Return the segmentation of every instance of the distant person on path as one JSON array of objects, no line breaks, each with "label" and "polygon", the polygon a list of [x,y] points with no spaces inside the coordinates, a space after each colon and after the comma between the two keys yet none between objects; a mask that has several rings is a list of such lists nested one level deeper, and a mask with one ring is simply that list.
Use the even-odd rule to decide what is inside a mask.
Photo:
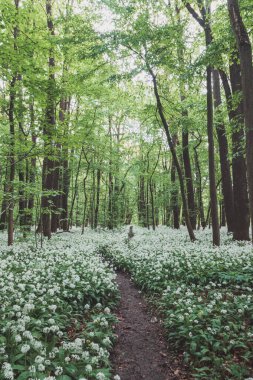
[{"label": "distant person on path", "polygon": [[133,230],[133,226],[130,226],[128,234],[128,239],[131,240],[129,239],[133,238],[134,234]]}]

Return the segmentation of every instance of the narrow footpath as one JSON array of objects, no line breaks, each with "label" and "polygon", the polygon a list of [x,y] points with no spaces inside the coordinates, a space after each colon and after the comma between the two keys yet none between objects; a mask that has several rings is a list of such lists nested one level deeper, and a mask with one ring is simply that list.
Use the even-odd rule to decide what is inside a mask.
[{"label": "narrow footpath", "polygon": [[121,299],[118,310],[118,316],[119,322],[116,327],[115,332],[118,337],[111,357],[114,373],[119,375],[122,380],[173,380],[190,379],[186,372],[182,367],[181,360],[173,353],[169,352],[163,330],[156,317],[150,315],[148,306],[143,297],[127,275],[123,273],[118,273],[117,281],[121,295]]}]

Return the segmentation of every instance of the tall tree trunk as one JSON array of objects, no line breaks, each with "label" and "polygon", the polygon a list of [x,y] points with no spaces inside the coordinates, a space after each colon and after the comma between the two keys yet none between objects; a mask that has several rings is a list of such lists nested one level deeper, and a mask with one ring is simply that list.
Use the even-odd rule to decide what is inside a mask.
[{"label": "tall tree trunk", "polygon": [[218,138],[221,173],[222,183],[222,191],[227,224],[228,232],[233,232],[234,226],[234,205],[233,196],[232,181],[231,176],[229,159],[228,152],[228,144],[226,134],[225,126],[223,121],[221,118],[219,107],[221,106],[221,96],[220,89],[219,74],[217,70],[213,70],[213,84],[214,102],[214,106],[216,110],[217,115],[216,128]]},{"label": "tall tree trunk", "polygon": [[88,201],[87,190],[86,182],[89,174],[90,166],[91,161],[88,161],[86,157],[87,165],[88,165],[87,168],[86,174],[83,180],[83,184],[84,200],[83,216],[82,223],[82,234],[84,233],[84,229],[86,221],[86,214]]},{"label": "tall tree trunk", "polygon": [[[187,198],[190,220],[193,229],[196,230],[196,209],[194,193],[194,188],[193,181],[191,164],[189,146],[189,139],[188,122],[187,124],[188,116],[188,111],[184,105],[186,91],[185,90],[185,84],[181,79],[179,84],[180,90],[180,96],[182,107],[182,149],[183,153],[184,175],[186,184],[186,188]],[[181,32],[179,43],[177,49],[177,55],[179,64],[183,70],[185,68],[184,57],[184,46],[183,35]],[[176,11],[179,29],[183,31],[180,14],[180,10],[176,1]]]},{"label": "tall tree trunk", "polygon": [[19,168],[18,174],[19,178],[19,217],[20,227],[23,231],[25,237],[26,223],[26,214],[27,202],[24,189],[25,183],[25,174],[23,166],[21,161]]},{"label": "tall tree trunk", "polygon": [[[218,208],[216,188],[215,169],[215,154],[213,132],[213,106],[212,83],[212,68],[209,63],[206,70],[207,96],[207,124],[208,146],[209,172],[209,187],[210,193],[211,211],[212,225],[213,245],[220,246],[220,236],[219,223]],[[212,42],[212,36],[210,24],[210,2],[206,8],[203,0],[199,0],[198,5],[201,13],[200,17],[190,4],[191,3],[185,3],[186,7],[191,14],[204,30],[205,36],[206,48],[208,49]]]},{"label": "tall tree trunk", "polygon": [[53,185],[52,185],[54,193],[56,193],[51,197],[52,199],[52,206],[51,211],[52,209],[51,224],[51,232],[53,233],[57,232],[57,231],[60,226],[60,216],[59,212],[61,200],[61,197],[59,193],[60,191],[60,160],[61,144],[57,142],[56,146],[56,150],[57,149],[55,153],[56,157],[54,162],[53,181]]},{"label": "tall tree trunk", "polygon": [[199,221],[203,230],[206,226],[206,224],[205,220],[203,203],[202,194],[202,178],[199,160],[197,149],[198,147],[201,143],[201,140],[194,148],[194,156],[196,172],[197,193],[198,203]]},{"label": "tall tree trunk", "polygon": [[[90,219],[90,225],[92,229],[94,229],[95,211],[95,206],[96,188],[96,179],[94,166],[93,165],[92,174],[92,184],[90,198],[90,214],[89,212]],[[113,201],[112,202],[113,204]],[[113,223],[113,220],[112,221]]]},{"label": "tall tree trunk", "polygon": [[[213,127],[213,107],[212,84],[212,79],[211,77],[212,73],[212,69],[210,65],[207,68],[207,123],[208,145],[209,169],[210,194],[211,208],[212,227],[213,237],[213,244],[219,247],[220,243],[220,239],[219,222],[218,213],[217,194],[216,190],[215,167],[215,152],[214,148]],[[205,26],[206,44],[207,48],[211,43],[211,33],[210,29],[208,25]]]},{"label": "tall tree trunk", "polygon": [[154,191],[152,179],[150,179],[149,182],[150,197],[151,203],[151,212],[152,224],[152,228],[154,231],[156,227],[155,214],[154,197]]},{"label": "tall tree trunk", "polygon": [[235,50],[230,67],[230,77],[232,92],[231,91],[227,76],[224,72],[220,70],[220,77],[221,77],[225,93],[229,118],[232,129],[232,151],[233,155],[232,160],[233,189],[234,207],[234,213],[235,217],[234,222],[234,229],[233,238],[236,240],[249,240],[249,204],[247,186],[246,164],[244,156],[244,149],[243,145],[245,137],[244,134],[244,117],[243,102],[241,99],[235,108],[233,96],[237,99],[240,94],[242,89],[241,80],[241,73],[240,66],[238,62],[238,53],[235,46]]},{"label": "tall tree trunk", "polygon": [[[23,236],[26,237],[27,229],[27,206],[28,200],[26,194],[27,192],[25,186],[27,182],[26,176],[27,166],[27,160],[23,160],[22,156],[19,152],[17,156],[18,158],[18,162],[17,166],[19,181],[19,220],[20,228],[23,233]],[[22,83],[22,76],[18,73],[17,79],[17,83],[19,83],[18,87],[19,87],[18,93],[17,112],[16,110],[18,122],[18,134],[19,146],[23,146],[26,147],[26,135],[23,128],[23,108]]]},{"label": "tall tree trunk", "polygon": [[[54,72],[55,66],[55,61],[52,46],[49,52],[48,68],[49,74],[47,92],[47,100],[45,116],[45,122],[43,127],[44,149],[44,156],[42,172],[42,189],[43,193],[41,201],[41,207],[42,213],[41,218],[43,234],[45,236],[49,239],[51,238],[51,197],[49,193],[53,188],[53,183],[54,161],[52,157],[54,156],[53,140],[53,136],[55,132],[56,121],[55,118],[55,76]],[[54,36],[54,28],[52,12],[52,0],[46,0],[46,5],[47,25],[50,36]]]},{"label": "tall tree trunk", "polygon": [[[33,221],[34,196],[34,192],[33,192],[35,184],[36,176],[36,157],[37,156],[33,155],[30,161],[30,166],[28,163],[28,180],[30,189],[29,194],[27,208],[28,208],[27,217],[27,225],[31,228]],[[34,128],[34,123],[35,119],[34,112],[34,103],[32,99],[30,102],[29,108],[30,112],[30,124],[32,145],[35,147],[36,146],[36,142],[37,140]]]},{"label": "tall tree trunk", "polygon": [[64,131],[64,140],[62,148],[62,181],[60,201],[61,209],[62,209],[60,219],[60,224],[63,231],[69,231],[68,212],[68,198],[70,182],[69,164],[68,159],[68,120],[66,120],[66,114],[69,110],[70,104],[70,98],[69,100],[62,98],[60,102],[59,118],[60,124]]},{"label": "tall tree trunk", "polygon": [[96,193],[96,204],[95,209],[94,224],[94,228],[97,229],[98,223],[99,208],[100,202],[100,190],[101,174],[101,170],[99,167],[97,170],[97,176]]},{"label": "tall tree trunk", "polygon": [[[12,245],[14,241],[14,189],[13,182],[15,178],[15,128],[14,113],[16,93],[16,89],[15,89],[18,73],[16,72],[13,76],[10,84],[9,107],[8,113],[9,125],[10,140],[9,153],[9,164],[10,166],[8,184],[7,188],[8,194],[8,200],[7,204],[8,214],[7,226],[8,234],[8,245]],[[17,22],[16,20],[16,24],[13,31],[14,39],[14,53],[17,54],[17,40],[19,32]],[[15,9],[16,13],[16,17],[18,16],[19,8],[19,0],[14,0]]]},{"label": "tall tree trunk", "polygon": [[139,196],[138,203],[138,220],[140,225],[144,227],[145,225],[146,227],[146,214],[145,195],[145,179],[143,174],[141,174],[139,178],[139,191],[138,198]]},{"label": "tall tree trunk", "polygon": [[[182,136],[183,159],[186,185],[187,196],[189,212],[191,224],[193,229],[196,229],[196,212],[194,194],[194,189],[193,182],[191,165],[189,149],[189,133],[187,129],[183,127]],[[188,117],[188,113],[185,109],[182,114],[184,117]]]},{"label": "tall tree trunk", "polygon": [[183,175],[182,171],[176,152],[172,139],[170,132],[168,122],[167,124],[166,118],[164,114],[163,108],[158,90],[157,82],[156,77],[153,71],[148,63],[146,62],[147,67],[150,74],[152,78],[154,88],[154,92],[156,100],[158,110],[165,132],[175,165],[179,179],[181,194],[183,205],[183,210],[186,224],[189,236],[191,241],[196,240],[191,224],[189,214],[187,200],[185,191]]},{"label": "tall tree trunk", "polygon": [[228,0],[227,3],[232,27],[236,37],[237,45],[239,51],[242,81],[242,87],[244,106],[245,125],[246,133],[246,150],[247,172],[249,199],[249,204],[251,224],[251,237],[253,242],[253,148],[252,150],[253,144],[253,75],[252,52],[251,42],[246,28],[241,17],[238,0]]},{"label": "tall tree trunk", "polygon": [[[247,174],[246,163],[244,155],[244,143],[245,139],[244,128],[244,113],[243,100],[240,100],[236,108],[233,106],[231,91],[228,98],[230,102],[229,116],[232,127],[232,163],[233,185],[235,218],[233,239],[238,240],[249,240],[249,227],[250,223],[249,208],[249,202],[247,184]],[[237,61],[238,57],[234,57],[234,60],[230,66],[230,78],[233,95],[236,97],[241,94],[242,87],[241,80],[241,73],[240,66]]]},{"label": "tall tree trunk", "polygon": [[178,197],[178,193],[176,181],[176,169],[175,164],[173,159],[171,169],[171,182],[172,186],[171,195],[171,204],[173,219],[173,226],[175,229],[179,229],[180,228],[180,224],[179,219],[180,221],[179,212],[179,208],[178,201],[179,203]]},{"label": "tall tree trunk", "polygon": [[15,93],[16,75],[12,79],[10,86],[9,109],[8,116],[9,120],[10,136],[9,161],[10,168],[9,172],[8,191],[8,225],[7,223],[8,229],[8,245],[12,245],[14,240],[14,198],[13,200],[14,194],[14,189],[13,182],[15,178],[15,132],[14,111],[15,97]]},{"label": "tall tree trunk", "polygon": [[7,162],[6,165],[6,170],[4,186],[3,191],[3,196],[1,208],[0,223],[0,231],[2,231],[6,229],[7,215],[8,207],[7,196],[8,186],[8,182],[9,172],[8,174],[9,166]]},{"label": "tall tree trunk", "polygon": [[71,203],[70,211],[69,216],[69,225],[68,230],[70,226],[72,226],[73,221],[73,217],[75,202],[77,197],[78,189],[78,179],[80,171],[82,156],[84,150],[82,146],[79,158],[77,167],[76,172],[73,191],[73,195]]},{"label": "tall tree trunk", "polygon": [[108,133],[109,131],[110,147],[110,153],[109,164],[108,183],[108,215],[107,226],[111,231],[114,227],[114,208],[113,201],[114,185],[113,181],[112,164],[112,133],[111,118],[109,115],[109,128]]}]

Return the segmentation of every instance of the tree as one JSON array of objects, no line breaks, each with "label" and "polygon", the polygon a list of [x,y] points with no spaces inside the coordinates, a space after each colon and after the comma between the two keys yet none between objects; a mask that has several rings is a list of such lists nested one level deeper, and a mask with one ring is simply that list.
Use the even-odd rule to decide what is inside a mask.
[{"label": "tree", "polygon": [[253,240],[253,152],[252,148],[253,144],[253,106],[252,108],[253,100],[253,76],[252,53],[252,49],[250,39],[248,33],[241,16],[239,5],[237,0],[227,0],[228,7],[231,23],[236,39],[239,52],[242,78],[242,87],[244,106],[245,125],[246,133],[246,147],[247,169],[248,186],[251,224],[251,230],[252,242]]},{"label": "tree", "polygon": [[[208,64],[206,70],[206,77],[207,99],[207,126],[208,142],[209,164],[210,197],[211,203],[211,214],[212,220],[213,240],[213,244],[219,246],[220,244],[219,222],[218,217],[217,195],[216,191],[215,168],[214,138],[213,137],[213,106],[212,83],[212,68],[210,64]],[[204,30],[205,34],[205,40],[207,49],[211,45],[212,41],[212,36],[210,24],[210,4],[206,8],[201,0],[198,3],[200,8],[201,16],[193,9],[189,3],[186,3],[186,7],[193,16]]]}]

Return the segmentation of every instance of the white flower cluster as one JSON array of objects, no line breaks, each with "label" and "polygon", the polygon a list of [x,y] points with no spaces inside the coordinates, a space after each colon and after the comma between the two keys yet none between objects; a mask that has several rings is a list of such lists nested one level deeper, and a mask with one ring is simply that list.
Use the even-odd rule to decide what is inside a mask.
[{"label": "white flower cluster", "polygon": [[[43,378],[52,380],[72,372],[76,378],[87,377],[90,369],[99,376],[99,371],[108,365],[109,350],[111,343],[113,317],[110,313],[110,307],[114,305],[118,296],[118,292],[115,282],[115,273],[96,253],[98,245],[97,240],[98,234],[87,230],[85,236],[81,236],[80,231],[69,234],[62,234],[54,236],[50,242],[45,241],[42,249],[35,249],[32,241],[17,243],[10,248],[5,245],[5,236],[0,235],[0,303],[1,307],[0,312],[0,363],[1,369],[0,378],[7,379],[13,379],[24,373],[30,374],[30,379]],[[14,357],[17,358],[13,367]],[[88,371],[83,371],[86,365]]]},{"label": "white flower cluster", "polygon": [[[168,330],[170,340],[181,349],[185,344],[186,359],[195,365],[205,369],[203,373],[203,378],[213,378],[222,379],[231,377],[240,379],[252,373],[248,367],[253,354],[253,254],[252,245],[247,242],[235,242],[223,229],[221,247],[213,248],[211,230],[197,231],[197,241],[193,243],[189,241],[186,229],[175,230],[165,227],[160,227],[153,231],[138,227],[134,227],[135,235],[129,242],[126,238],[127,234],[127,227],[110,235],[101,249],[101,253],[117,266],[130,271],[135,282],[142,288],[160,295],[160,301],[165,317],[165,324]],[[199,368],[197,377],[201,377]]]}]

